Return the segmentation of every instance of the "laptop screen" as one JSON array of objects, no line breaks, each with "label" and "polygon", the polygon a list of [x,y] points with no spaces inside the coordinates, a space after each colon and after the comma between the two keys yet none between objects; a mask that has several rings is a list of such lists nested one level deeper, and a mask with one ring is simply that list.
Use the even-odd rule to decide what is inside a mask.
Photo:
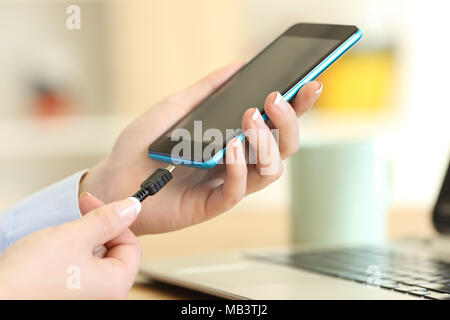
[{"label": "laptop screen", "polygon": [[445,176],[433,213],[433,219],[434,225],[439,232],[443,233],[450,234],[450,162]]}]

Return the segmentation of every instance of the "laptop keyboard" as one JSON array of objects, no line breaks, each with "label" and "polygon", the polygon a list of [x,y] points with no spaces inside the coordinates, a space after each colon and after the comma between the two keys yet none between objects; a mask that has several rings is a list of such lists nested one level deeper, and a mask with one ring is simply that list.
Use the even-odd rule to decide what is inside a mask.
[{"label": "laptop keyboard", "polygon": [[297,252],[286,254],[274,254],[263,256],[253,256],[251,257],[268,262],[286,265],[296,268],[303,269],[345,279],[359,282],[425,298],[443,300],[450,300],[450,263],[426,255],[407,252],[396,249],[381,247],[361,247],[352,249],[326,250],[307,252]]}]

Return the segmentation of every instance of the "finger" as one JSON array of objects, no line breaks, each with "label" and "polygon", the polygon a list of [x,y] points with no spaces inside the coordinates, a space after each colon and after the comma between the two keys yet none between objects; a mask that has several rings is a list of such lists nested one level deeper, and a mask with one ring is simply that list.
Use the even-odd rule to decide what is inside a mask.
[{"label": "finger", "polygon": [[264,110],[271,121],[272,125],[279,130],[279,147],[281,158],[284,159],[295,153],[299,147],[299,126],[297,117],[295,111],[287,101],[283,98],[279,92],[274,92],[268,96],[265,103]]},{"label": "finger", "polygon": [[109,241],[105,244],[105,248],[106,247],[108,251],[118,245],[125,244],[133,244],[138,241],[134,233],[129,229],[126,229],[116,237]]},{"label": "finger", "polygon": [[106,253],[106,258],[114,259],[120,261],[121,265],[126,269],[129,274],[134,276],[138,270],[142,255],[142,250],[140,245],[136,237],[132,231],[127,229],[118,236],[106,244],[108,250]]},{"label": "finger", "polygon": [[260,175],[270,175],[277,174],[280,168],[281,160],[278,145],[275,139],[278,136],[277,129],[270,130],[262,118],[261,114],[257,108],[252,108],[245,113],[243,119],[243,124],[244,133],[248,140],[251,148],[249,156],[249,164],[255,164]]},{"label": "finger", "polygon": [[[93,255],[99,258],[103,258],[108,251],[112,248],[120,244],[136,244],[137,240],[134,234],[128,229],[126,229],[116,237],[109,241],[104,245],[103,244],[96,246],[93,250]],[[104,205],[102,201],[93,196],[89,193],[86,192],[80,195],[79,202],[80,210],[83,215],[90,211],[94,210]]]},{"label": "finger", "polygon": [[222,212],[228,210],[238,203],[246,194],[247,167],[243,145],[239,138],[235,138],[229,142],[226,149],[226,176],[223,184],[215,189],[207,201],[207,211],[214,213]]},{"label": "finger", "polygon": [[141,209],[141,203],[135,198],[129,198],[124,200],[105,205],[87,213],[85,216],[76,222],[79,226],[78,230],[84,233],[82,236],[89,244],[93,246],[105,243],[114,238],[129,227],[133,223]]},{"label": "finger", "polygon": [[[80,195],[79,200],[79,207],[81,215],[83,216],[89,212],[98,208],[104,205],[104,202],[103,202],[90,194],[91,193],[85,192]],[[92,251],[93,255],[99,258],[103,258],[107,252],[107,248],[102,244],[95,246]]]},{"label": "finger", "polygon": [[204,216],[196,217],[195,223],[214,217],[214,216],[231,208],[245,196],[246,192],[247,170],[244,148],[242,143],[237,137],[228,143],[226,148],[225,163],[226,170],[224,178],[220,178],[212,179],[198,185],[195,191],[197,197],[204,200],[205,205],[203,205]]},{"label": "finger", "polygon": [[82,216],[83,216],[89,212],[102,206],[106,204],[102,201],[93,196],[89,193],[85,192],[80,195],[79,200],[79,208]]},{"label": "finger", "polygon": [[97,263],[100,269],[103,274],[108,274],[109,280],[106,286],[113,290],[121,296],[126,294],[131,287],[138,272],[142,256],[142,250],[134,234],[128,229],[124,230],[120,236],[115,239],[120,238],[123,240],[117,243],[107,251],[105,258],[97,260]]},{"label": "finger", "polygon": [[188,88],[172,96],[168,97],[168,99],[172,108],[176,108],[181,107],[186,112],[190,110],[212,93],[219,87],[236,73],[245,63],[238,62],[221,68],[213,72],[200,80]]},{"label": "finger", "polygon": [[300,90],[295,97],[291,102],[291,104],[295,111],[298,117],[303,114],[309,109],[311,108],[314,103],[318,98],[322,92],[323,88],[323,84],[318,81],[313,81],[304,85]]},{"label": "finger", "polygon": [[274,135],[264,122],[262,116],[257,108],[251,108],[245,113],[243,119],[243,129],[250,146],[249,155],[249,164],[255,164],[255,166],[251,166],[248,173],[247,192],[253,192],[261,189],[277,179],[281,176],[283,169],[281,158],[277,143]]}]

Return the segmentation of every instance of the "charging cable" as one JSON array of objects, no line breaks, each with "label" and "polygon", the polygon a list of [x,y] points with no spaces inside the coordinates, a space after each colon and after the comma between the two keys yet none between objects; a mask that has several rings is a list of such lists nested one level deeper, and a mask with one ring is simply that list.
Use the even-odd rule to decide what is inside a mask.
[{"label": "charging cable", "polygon": [[162,189],[173,177],[171,173],[175,168],[175,165],[170,165],[163,169],[160,168],[153,172],[140,186],[140,190],[135,193],[132,197],[136,198],[141,202],[145,200],[148,196],[152,196]]}]

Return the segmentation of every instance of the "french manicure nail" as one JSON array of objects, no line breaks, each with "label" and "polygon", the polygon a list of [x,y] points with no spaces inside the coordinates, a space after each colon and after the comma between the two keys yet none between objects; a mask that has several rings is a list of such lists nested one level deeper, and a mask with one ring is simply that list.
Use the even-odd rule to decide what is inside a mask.
[{"label": "french manicure nail", "polygon": [[274,105],[276,106],[283,111],[285,111],[287,110],[286,106],[287,107],[285,103],[282,102],[283,98],[284,99],[280,93],[278,91],[276,94],[276,97],[274,101]]},{"label": "french manicure nail", "polygon": [[260,116],[260,113],[258,109],[259,108],[255,108],[255,110],[252,116],[252,120],[255,121],[257,120],[258,116]]},{"label": "french manicure nail", "polygon": [[280,93],[278,92],[276,92],[276,97],[274,101],[274,104],[278,106],[280,105],[281,99],[282,98]]},{"label": "french manicure nail", "polygon": [[116,204],[116,205],[114,209],[120,218],[125,221],[131,219],[134,215],[138,215],[142,208],[142,206],[139,200],[133,197],[130,197]]},{"label": "french manicure nail", "polygon": [[320,82],[320,88],[318,90],[317,89],[315,93],[316,95],[317,96],[321,94],[323,89],[323,84],[324,83]]},{"label": "french manicure nail", "polygon": [[241,143],[240,139],[236,137],[236,138],[233,139],[232,145],[235,149],[236,148],[241,145]]}]

